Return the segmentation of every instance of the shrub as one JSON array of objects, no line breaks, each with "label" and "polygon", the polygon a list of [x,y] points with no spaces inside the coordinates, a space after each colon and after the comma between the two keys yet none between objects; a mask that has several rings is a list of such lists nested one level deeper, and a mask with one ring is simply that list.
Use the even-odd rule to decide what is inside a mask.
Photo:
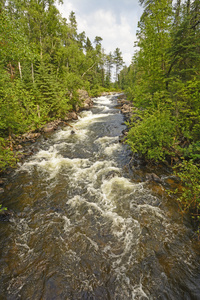
[{"label": "shrub", "polygon": [[132,151],[144,156],[151,160],[155,160],[156,161],[160,160],[164,160],[167,154],[172,154],[171,148],[174,142],[174,138],[175,126],[174,122],[171,118],[170,114],[167,110],[165,111],[156,110],[151,113],[145,112],[143,118],[136,122],[132,123],[132,127],[129,132],[127,138],[127,142],[131,147]]},{"label": "shrub", "polygon": [[200,221],[200,215],[199,211],[200,207],[200,170],[198,165],[194,164],[192,160],[186,161],[185,159],[175,170],[176,175],[180,178],[181,181],[183,186],[181,190],[181,193],[180,191],[176,191],[177,196],[178,194],[178,199],[182,213],[190,211],[195,215],[198,216]]}]

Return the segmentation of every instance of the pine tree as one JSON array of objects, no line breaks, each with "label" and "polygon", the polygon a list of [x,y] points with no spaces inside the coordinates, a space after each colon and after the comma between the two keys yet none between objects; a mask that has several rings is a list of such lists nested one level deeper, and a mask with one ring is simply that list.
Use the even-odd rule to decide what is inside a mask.
[{"label": "pine tree", "polygon": [[122,53],[119,48],[116,48],[114,52],[113,59],[115,66],[116,70],[115,68],[116,72],[115,70],[115,76],[116,78],[115,79],[118,85],[119,85],[119,80],[118,75],[120,70],[124,63],[123,60]]}]

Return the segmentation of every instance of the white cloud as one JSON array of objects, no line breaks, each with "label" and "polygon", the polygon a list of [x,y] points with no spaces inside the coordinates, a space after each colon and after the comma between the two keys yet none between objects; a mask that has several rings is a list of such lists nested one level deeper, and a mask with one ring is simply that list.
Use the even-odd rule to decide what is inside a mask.
[{"label": "white cloud", "polygon": [[72,10],[75,12],[78,25],[78,31],[80,32],[84,31],[93,43],[96,36],[100,36],[103,40],[102,45],[106,53],[113,52],[118,47],[122,52],[124,61],[128,65],[130,64],[134,51],[133,45],[136,40],[136,35],[137,25],[142,11],[138,4],[138,0],[104,0],[100,1],[88,0],[69,0],[71,1],[64,0],[64,3],[59,9],[64,17],[67,18]]}]

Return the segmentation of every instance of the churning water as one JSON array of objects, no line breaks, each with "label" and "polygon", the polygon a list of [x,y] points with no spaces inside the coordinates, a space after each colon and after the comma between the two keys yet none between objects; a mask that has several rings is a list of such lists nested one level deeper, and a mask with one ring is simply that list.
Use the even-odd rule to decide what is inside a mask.
[{"label": "churning water", "polygon": [[198,253],[198,243],[192,240],[191,228],[183,222],[173,205],[166,196],[154,196],[145,183],[136,182],[128,169],[129,151],[126,146],[119,143],[118,138],[124,128],[122,116],[116,106],[117,102],[115,95],[95,98],[93,110],[82,112],[78,121],[72,123],[73,129],[68,126],[48,136],[48,139],[40,140],[40,150],[19,167],[11,179],[4,194],[4,204],[16,212],[11,220],[0,224],[0,267],[1,271],[0,286],[0,299],[14,300],[19,299],[68,300],[88,299],[92,300],[167,299],[171,300],[200,299],[200,263]]}]

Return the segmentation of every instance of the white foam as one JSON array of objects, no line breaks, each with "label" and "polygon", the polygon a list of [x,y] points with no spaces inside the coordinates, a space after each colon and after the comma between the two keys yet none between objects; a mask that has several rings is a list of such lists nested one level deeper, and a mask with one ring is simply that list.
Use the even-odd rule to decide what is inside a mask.
[{"label": "white foam", "polygon": [[104,149],[104,153],[109,156],[112,156],[114,152],[119,151],[121,150],[122,146],[122,145],[118,143],[119,144],[114,144],[109,146]]},{"label": "white foam", "polygon": [[[57,141],[63,140],[67,140],[71,137],[72,137],[78,140],[83,140],[87,138],[88,136],[88,130],[86,129],[79,129],[75,126],[72,128],[67,128],[67,130],[61,130],[56,133],[54,137],[54,140]],[[73,130],[73,134],[72,136],[72,132]]]},{"label": "white foam", "polygon": [[76,172],[77,169],[86,168],[88,165],[88,159],[82,159],[76,158],[72,159],[68,158],[65,158],[61,155],[58,152],[54,147],[50,147],[49,151],[42,150],[37,153],[30,161],[24,163],[20,169],[30,171],[32,167],[36,166],[43,172],[48,172],[51,178],[55,177],[58,173],[62,167],[73,170]]},{"label": "white foam", "polygon": [[69,205],[73,208],[78,207],[84,203],[85,204],[89,207],[90,207],[90,211],[89,213],[90,215],[92,211],[91,208],[93,208],[98,211],[102,214],[104,213],[102,209],[96,204],[98,203],[93,202],[89,202],[84,198],[78,195],[75,196],[67,201],[68,206]]},{"label": "white foam", "polygon": [[112,103],[110,97],[106,96],[103,96],[99,97],[95,99],[95,103],[99,104],[100,105],[104,105],[104,106],[108,105]]},{"label": "white foam", "polygon": [[65,222],[64,226],[64,230],[65,232],[69,232],[71,227],[71,223],[70,219],[65,216],[63,216],[63,218]]},{"label": "white foam", "polygon": [[114,115],[110,113],[111,114],[94,114],[91,112],[90,112],[86,115],[88,116],[80,117],[75,126],[76,129],[84,128],[91,124],[91,123],[101,121],[102,118],[107,118],[109,116]]},{"label": "white foam", "polygon": [[118,136],[114,137],[104,136],[105,137],[101,137],[95,140],[96,145],[97,144],[100,144],[105,145],[105,144],[107,145],[114,142],[118,141]]},{"label": "white foam", "polygon": [[95,184],[98,180],[103,180],[103,176],[107,174],[108,172],[113,171],[119,172],[119,168],[113,166],[113,162],[111,161],[98,161],[91,165],[86,168],[80,168],[75,171],[77,171],[75,175],[74,173],[74,177],[76,177],[76,180],[84,180],[88,182],[91,182]]},{"label": "white foam", "polygon": [[116,198],[116,196],[118,197],[121,195],[125,194],[129,194],[136,191],[135,190],[142,184],[135,184],[129,181],[127,178],[115,176],[110,180],[109,181],[105,180],[102,186],[102,190],[106,198],[112,200]]}]

